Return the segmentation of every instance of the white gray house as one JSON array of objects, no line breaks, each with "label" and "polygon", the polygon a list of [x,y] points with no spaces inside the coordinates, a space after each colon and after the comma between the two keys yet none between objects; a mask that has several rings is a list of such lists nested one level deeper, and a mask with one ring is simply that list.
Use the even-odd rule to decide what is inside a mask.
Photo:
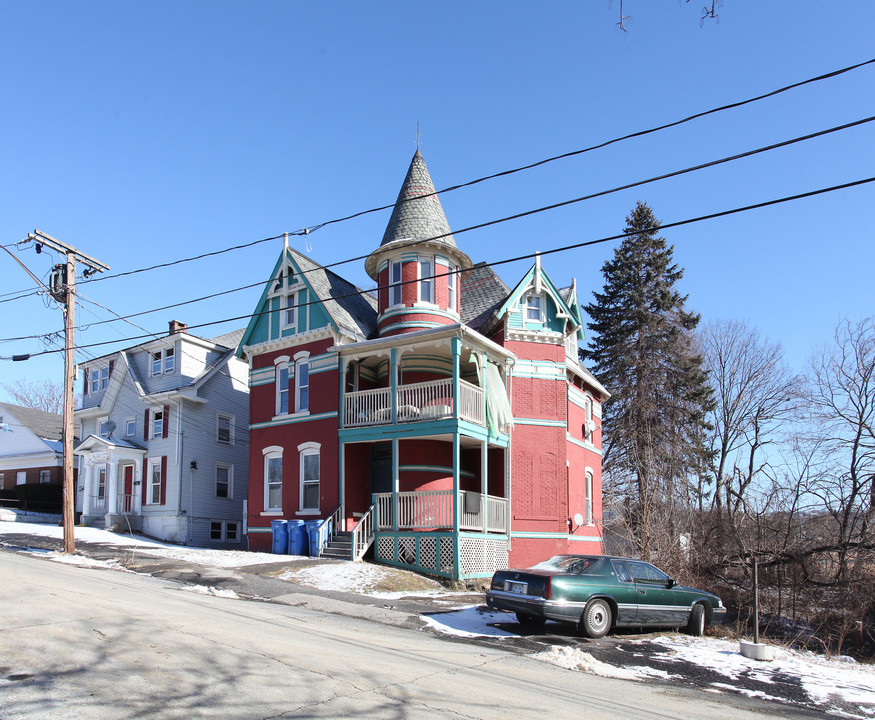
[{"label": "white gray house", "polygon": [[79,365],[83,375],[83,407],[75,412],[81,440],[74,451],[78,459],[77,508],[85,525],[130,529],[166,541],[199,546],[245,547],[245,507],[248,485],[248,366],[234,356],[242,330],[207,340],[190,334],[184,324],[172,321],[168,335]]}]

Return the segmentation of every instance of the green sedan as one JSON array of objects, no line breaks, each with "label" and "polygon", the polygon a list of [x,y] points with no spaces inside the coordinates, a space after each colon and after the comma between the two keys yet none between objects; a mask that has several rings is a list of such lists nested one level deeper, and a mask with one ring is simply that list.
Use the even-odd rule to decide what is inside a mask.
[{"label": "green sedan", "polygon": [[503,570],[495,573],[486,596],[487,605],[493,609],[515,612],[520,624],[542,625],[547,619],[576,624],[580,633],[591,638],[603,637],[612,627],[684,627],[690,635],[702,636],[705,626],[723,623],[726,611],[720,598],[708,592],[679,585],[665,573],[649,563],[629,558],[602,556],[560,555],[527,570]]}]

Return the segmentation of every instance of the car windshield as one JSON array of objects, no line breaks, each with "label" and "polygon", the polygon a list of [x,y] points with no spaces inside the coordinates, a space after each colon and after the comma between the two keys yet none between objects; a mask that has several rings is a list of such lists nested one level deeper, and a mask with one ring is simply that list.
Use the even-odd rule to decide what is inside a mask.
[{"label": "car windshield", "polygon": [[548,570],[576,574],[582,574],[588,572],[597,562],[599,558],[595,557],[571,555],[560,555],[555,556],[532,567],[533,570]]}]

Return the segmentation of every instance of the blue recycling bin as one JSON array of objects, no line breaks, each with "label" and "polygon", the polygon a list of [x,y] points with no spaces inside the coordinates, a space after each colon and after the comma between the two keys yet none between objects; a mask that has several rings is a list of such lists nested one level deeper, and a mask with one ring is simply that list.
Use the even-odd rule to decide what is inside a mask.
[{"label": "blue recycling bin", "polygon": [[288,555],[306,555],[308,550],[308,535],[305,521],[301,520],[288,520],[288,533],[289,537],[288,544]]},{"label": "blue recycling bin", "polygon": [[272,553],[277,554],[287,554],[289,541],[288,524],[286,520],[271,520],[272,538]]},{"label": "blue recycling bin", "polygon": [[319,527],[325,521],[321,520],[306,521],[306,529],[309,541],[309,555],[312,557],[318,557],[321,548],[319,544]]}]

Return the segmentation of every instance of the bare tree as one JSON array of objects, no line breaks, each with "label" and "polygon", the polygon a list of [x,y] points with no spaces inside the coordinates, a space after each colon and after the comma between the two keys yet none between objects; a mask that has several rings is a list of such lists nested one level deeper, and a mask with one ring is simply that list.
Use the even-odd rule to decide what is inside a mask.
[{"label": "bare tree", "polygon": [[[740,321],[711,321],[698,333],[716,404],[711,417],[712,426],[711,445],[713,456],[713,484],[712,506],[732,520],[744,506],[746,493],[758,475],[767,471],[767,459],[763,452],[777,429],[795,412],[800,384],[785,365],[781,346],[762,338],[757,330]],[[700,509],[704,500],[704,487],[700,495]]]},{"label": "bare tree", "polygon": [[821,499],[825,511],[831,515],[836,525],[836,580],[849,578],[858,550],[871,547],[875,539],[875,324],[871,317],[854,324],[846,320],[836,328],[833,344],[815,354],[810,364],[808,398],[813,437],[823,450],[820,469],[808,491]]},{"label": "bare tree", "polygon": [[49,380],[31,381],[19,379],[13,383],[2,383],[2,387],[15,403],[21,406],[53,413],[63,413],[63,389],[61,383],[54,383]]}]

